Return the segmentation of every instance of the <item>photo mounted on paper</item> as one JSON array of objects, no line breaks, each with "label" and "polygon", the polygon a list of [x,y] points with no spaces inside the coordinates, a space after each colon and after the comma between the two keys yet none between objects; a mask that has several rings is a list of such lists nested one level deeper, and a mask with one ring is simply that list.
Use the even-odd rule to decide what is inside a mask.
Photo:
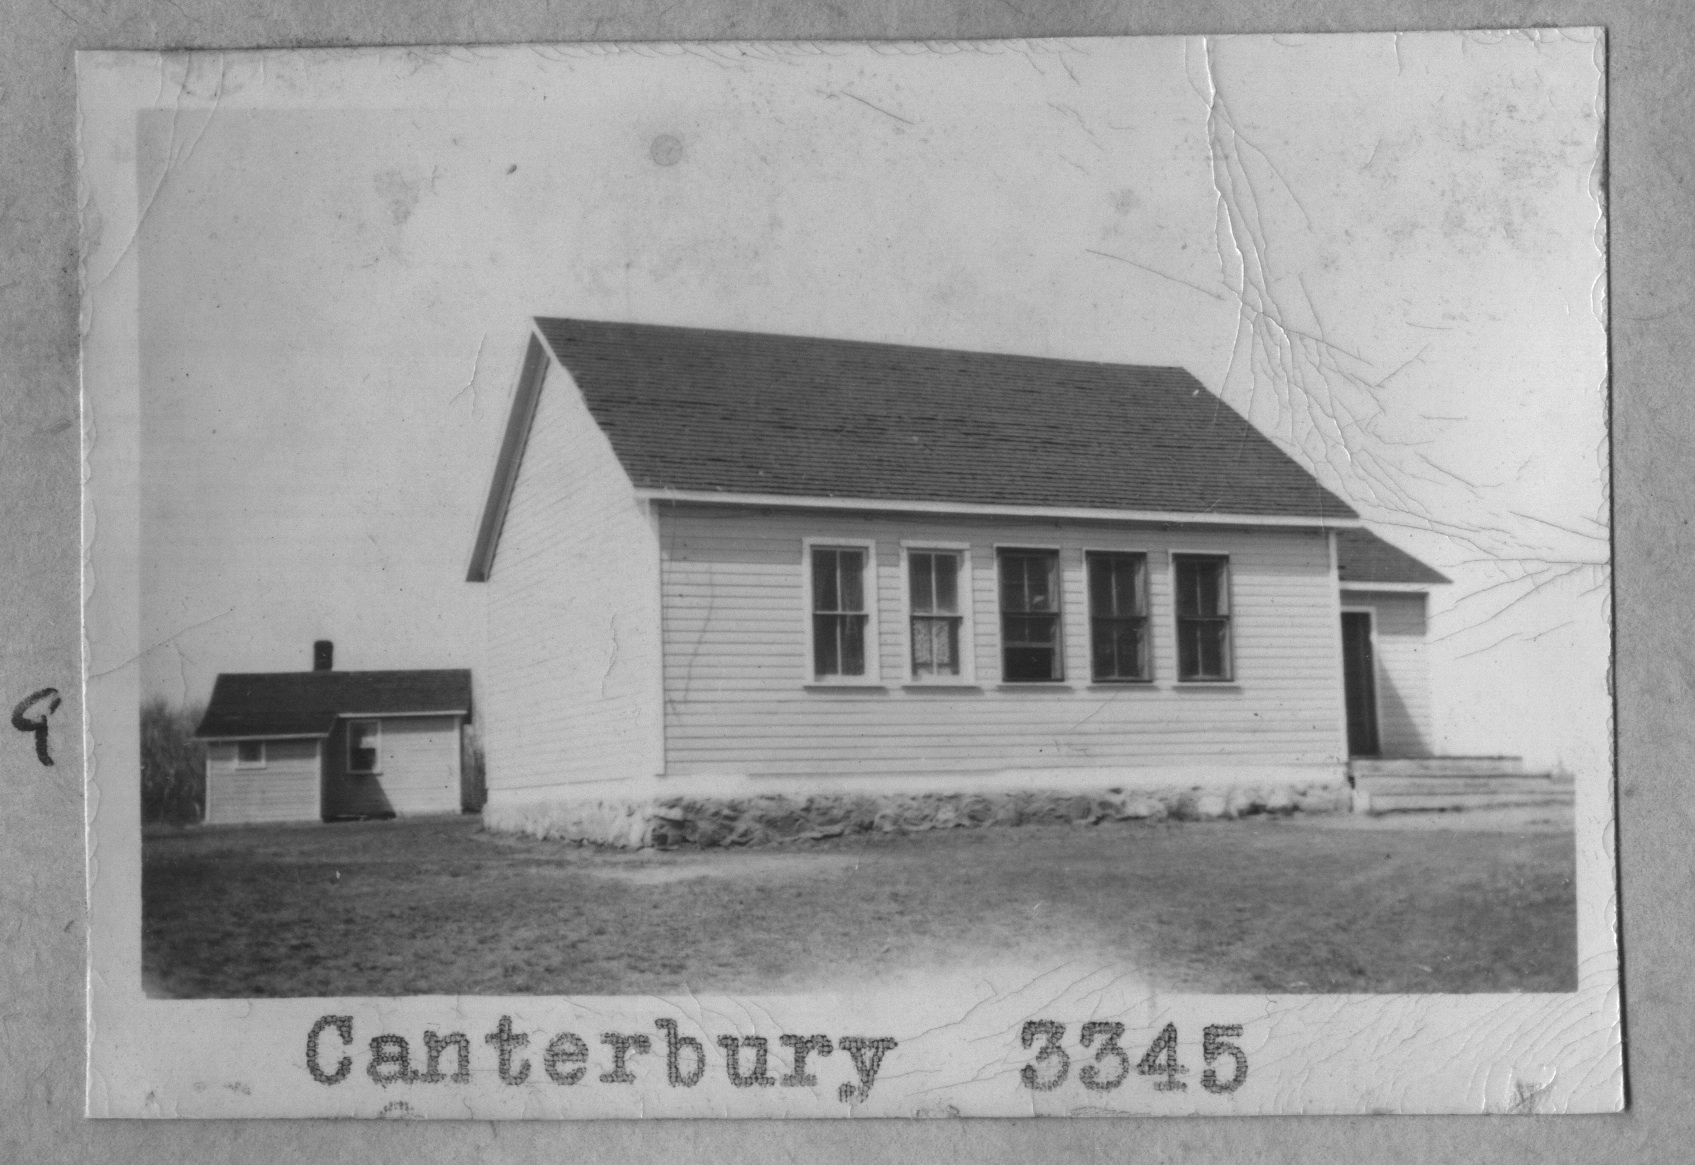
[{"label": "photo mounted on paper", "polygon": [[1598,30],[908,44],[719,44],[82,55],[91,1115],[600,1117],[1612,1111],[1623,1100],[1613,880],[1609,476],[1601,36]]}]

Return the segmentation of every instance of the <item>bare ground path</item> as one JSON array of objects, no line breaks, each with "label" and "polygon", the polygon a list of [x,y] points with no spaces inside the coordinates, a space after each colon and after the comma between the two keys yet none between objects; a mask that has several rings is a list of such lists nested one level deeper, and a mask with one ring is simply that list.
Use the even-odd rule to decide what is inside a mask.
[{"label": "bare ground path", "polygon": [[933,970],[994,972],[1069,964],[1112,969],[1165,990],[1208,992],[1550,991],[1575,987],[1575,857],[1569,810],[1353,819],[1345,816],[1216,822],[1040,826],[855,837],[758,849],[625,853],[484,833],[474,818],[319,826],[151,830],[144,842],[144,978],[150,991],[188,997],[445,994],[773,993],[871,985]]}]

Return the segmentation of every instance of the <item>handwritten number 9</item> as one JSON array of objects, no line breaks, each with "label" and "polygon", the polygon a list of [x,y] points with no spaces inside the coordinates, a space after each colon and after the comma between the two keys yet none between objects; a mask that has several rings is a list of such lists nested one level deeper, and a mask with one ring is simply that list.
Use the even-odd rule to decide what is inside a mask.
[{"label": "handwritten number 9", "polygon": [[[61,699],[57,689],[50,687],[35,692],[18,703],[14,708],[11,719],[12,724],[19,732],[33,733],[38,760],[44,766],[54,766],[48,745],[49,726],[47,718],[61,706]],[[39,716],[31,717],[25,714],[43,703],[47,704]]]}]

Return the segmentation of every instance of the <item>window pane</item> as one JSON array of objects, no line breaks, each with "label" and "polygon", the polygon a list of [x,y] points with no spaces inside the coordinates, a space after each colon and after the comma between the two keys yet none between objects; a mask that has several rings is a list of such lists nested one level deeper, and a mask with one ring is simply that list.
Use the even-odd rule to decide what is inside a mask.
[{"label": "window pane", "polygon": [[1175,570],[1176,602],[1178,614],[1183,616],[1199,614],[1196,577],[1197,565],[1192,559],[1176,559]]},{"label": "window pane", "polygon": [[1093,621],[1093,665],[1095,679],[1147,679],[1145,620],[1138,618],[1126,619],[1102,619]]},{"label": "window pane", "polygon": [[911,606],[913,613],[927,613],[935,611],[933,570],[934,556],[927,553],[909,553],[908,560]]},{"label": "window pane", "polygon": [[1000,563],[1001,608],[1006,611],[1022,611],[1027,609],[1024,567],[1024,560],[1017,556],[1002,554]]},{"label": "window pane", "polygon": [[1223,618],[1182,620],[1178,627],[1180,679],[1229,680],[1231,676],[1229,649],[1229,621]]},{"label": "window pane", "polygon": [[840,675],[840,649],[837,625],[839,617],[830,615],[814,615],[814,673],[818,676]]},{"label": "window pane", "polygon": [[1058,621],[1057,616],[1045,615],[1005,615],[1003,619],[1003,638],[1008,646],[1023,645],[1034,645],[1049,646],[1057,643]]},{"label": "window pane", "polygon": [[348,732],[349,749],[348,766],[350,772],[374,772],[377,768],[377,742],[379,737],[378,726],[373,722],[354,722],[349,725]]},{"label": "window pane", "polygon": [[1010,682],[1052,680],[1057,678],[1055,650],[1050,648],[1008,646],[1004,653],[1003,679]]},{"label": "window pane", "polygon": [[1088,560],[1091,611],[1095,614],[1103,616],[1117,613],[1114,600],[1113,560],[1104,556],[1092,556]]},{"label": "window pane", "polygon": [[1138,556],[1132,558],[1128,557],[1122,560],[1121,592],[1119,613],[1129,615],[1146,615],[1146,597],[1145,593],[1146,581],[1145,558]]},{"label": "window pane", "polygon": [[1225,637],[1226,625],[1221,621],[1210,621],[1198,625],[1199,655],[1202,678],[1226,679],[1225,650]]},{"label": "window pane", "polygon": [[838,600],[836,551],[816,548],[813,552],[813,610],[818,611],[834,611],[839,609]]},{"label": "window pane", "polygon": [[1220,590],[1221,572],[1217,563],[1197,563],[1197,599],[1198,613],[1206,615],[1214,615],[1221,613]]},{"label": "window pane", "polygon": [[264,756],[264,747],[263,742],[251,741],[238,742],[238,762],[245,764],[258,764],[263,762]]},{"label": "window pane", "polygon": [[1089,575],[1091,610],[1097,616],[1128,616],[1145,614],[1145,557],[1141,555],[1115,555],[1101,554],[1089,556]]},{"label": "window pane", "polygon": [[913,672],[915,676],[959,674],[959,655],[958,648],[960,620],[956,618],[928,617],[916,617],[912,620]]},{"label": "window pane", "polygon": [[1058,555],[1052,552],[1002,551],[1000,562],[1002,610],[1018,612],[1053,612],[1059,610]]},{"label": "window pane", "polygon": [[837,550],[837,555],[840,568],[840,578],[841,610],[849,612],[863,612],[865,608],[863,594],[864,552],[859,550]]},{"label": "window pane", "polygon": [[936,655],[936,667],[939,674],[959,675],[960,669],[959,637],[961,621],[955,617],[939,622],[936,628],[938,641]]},{"label": "window pane", "polygon": [[958,582],[959,556],[952,554],[941,554],[933,556],[933,572],[935,596],[934,610],[953,615],[959,613]]},{"label": "window pane", "polygon": [[1227,614],[1225,587],[1225,560],[1217,558],[1178,557],[1176,561],[1176,577],[1178,614],[1185,616],[1211,616]]},{"label": "window pane", "polygon": [[1047,564],[1040,559],[1030,558],[1026,563],[1028,598],[1028,611],[1051,611],[1057,609],[1057,598],[1050,573],[1046,568]]},{"label": "window pane", "polygon": [[1131,652],[1127,666],[1130,670],[1125,674],[1140,679],[1152,679],[1152,674],[1150,645],[1146,619],[1143,618],[1127,626],[1127,633],[1133,640],[1126,649]]},{"label": "window pane", "polygon": [[1193,679],[1200,677],[1200,625],[1193,622],[1181,622],[1178,627],[1178,641],[1179,673],[1181,679]]},{"label": "window pane", "polygon": [[865,616],[848,615],[840,617],[842,637],[841,656],[841,674],[845,676],[861,676],[865,674]]},{"label": "window pane", "polygon": [[1133,594],[1134,584],[1129,562],[1122,558],[1111,558],[1106,561],[1109,578],[1109,609],[1106,613],[1120,615],[1133,613]]},{"label": "window pane", "polygon": [[1103,626],[1103,621],[1097,620],[1092,623],[1091,650],[1091,664],[1093,677],[1098,680],[1116,677],[1116,648],[1111,635],[1109,626]]}]

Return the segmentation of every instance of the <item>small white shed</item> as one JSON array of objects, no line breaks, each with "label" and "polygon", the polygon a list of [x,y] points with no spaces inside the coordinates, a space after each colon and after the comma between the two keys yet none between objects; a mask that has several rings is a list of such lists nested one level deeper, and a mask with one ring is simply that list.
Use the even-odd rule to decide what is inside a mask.
[{"label": "small white shed", "polygon": [[207,742],[205,822],[212,823],[323,821],[457,812],[462,808],[461,735],[471,715],[471,678],[468,670],[429,670],[340,672],[330,669],[327,641],[318,646],[319,667],[311,672],[219,674],[209,706],[196,734]]}]

